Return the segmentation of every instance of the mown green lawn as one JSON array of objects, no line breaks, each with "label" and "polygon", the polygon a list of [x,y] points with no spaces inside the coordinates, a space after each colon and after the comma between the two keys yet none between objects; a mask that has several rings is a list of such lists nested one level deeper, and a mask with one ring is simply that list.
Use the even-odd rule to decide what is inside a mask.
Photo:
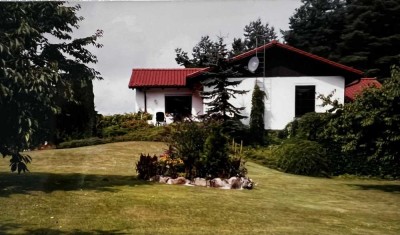
[{"label": "mown green lawn", "polygon": [[254,190],[223,190],[199,187],[191,187],[156,184],[135,180],[135,163],[140,153],[160,153],[167,147],[161,143],[147,142],[125,142],[72,149],[37,151],[30,153],[34,160],[30,167],[31,173],[18,175],[9,173],[8,158],[0,159],[0,234],[361,234],[400,234],[400,181],[365,180],[359,179],[331,179],[304,177],[281,173],[253,163],[248,163],[249,176],[259,183]]}]

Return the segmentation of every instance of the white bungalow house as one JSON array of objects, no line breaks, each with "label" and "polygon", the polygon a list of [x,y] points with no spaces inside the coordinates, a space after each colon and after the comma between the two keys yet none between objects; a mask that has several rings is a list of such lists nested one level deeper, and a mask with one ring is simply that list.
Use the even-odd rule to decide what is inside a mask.
[{"label": "white bungalow house", "polygon": [[[364,84],[371,80],[362,79],[364,72],[306,52],[276,41],[272,42],[237,56],[230,61],[240,67],[242,78],[231,78],[242,80],[241,84],[235,89],[248,90],[247,94],[238,96],[230,102],[238,107],[245,107],[243,114],[250,117],[252,91],[256,82],[267,95],[265,102],[265,129],[283,129],[291,120],[308,112],[325,112],[328,107],[321,107],[321,101],[316,98],[318,94],[327,95],[335,91],[333,98],[345,102],[345,94],[349,96],[346,100],[354,99],[355,84]],[[203,74],[208,68],[179,68],[175,69],[133,69],[128,87],[133,89],[135,108],[134,112],[143,111],[153,114],[153,123],[157,112],[164,112],[168,118],[168,114],[183,115],[194,115],[203,114],[207,108],[199,94],[204,89],[213,89],[201,86],[201,81],[208,78]],[[249,62],[254,57],[258,58],[258,66],[253,67]],[[351,86],[351,90],[346,91],[346,86]],[[242,120],[246,125],[249,119]]]}]

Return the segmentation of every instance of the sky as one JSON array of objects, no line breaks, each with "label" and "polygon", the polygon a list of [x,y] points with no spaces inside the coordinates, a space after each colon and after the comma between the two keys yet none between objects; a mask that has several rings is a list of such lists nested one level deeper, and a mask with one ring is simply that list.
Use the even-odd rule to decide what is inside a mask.
[{"label": "sky", "polygon": [[128,88],[129,79],[133,68],[180,68],[175,59],[175,48],[179,47],[190,54],[192,49],[199,41],[202,36],[209,35],[213,40],[218,36],[225,36],[225,41],[229,46],[235,38],[243,37],[243,28],[251,22],[260,18],[263,22],[275,27],[276,31],[289,29],[289,18],[301,4],[301,0],[182,0],[180,1],[105,1],[79,2],[81,8],[77,15],[85,18],[80,24],[80,28],[73,33],[77,38],[92,35],[99,29],[104,30],[104,35],[99,41],[103,46],[103,48],[89,48],[98,58],[98,63],[91,66],[101,73],[104,79],[94,81],[95,106],[99,114],[107,115],[134,112],[134,98],[133,91]]}]

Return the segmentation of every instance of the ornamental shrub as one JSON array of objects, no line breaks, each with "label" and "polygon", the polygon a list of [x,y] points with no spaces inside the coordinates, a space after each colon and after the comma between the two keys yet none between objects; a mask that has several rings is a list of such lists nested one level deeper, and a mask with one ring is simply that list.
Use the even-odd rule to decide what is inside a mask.
[{"label": "ornamental shrub", "polygon": [[208,134],[209,129],[207,125],[203,123],[193,122],[181,122],[174,125],[170,135],[169,136],[168,141],[171,147],[170,151],[183,160],[185,167],[185,171],[186,177],[191,178],[198,174],[197,172],[200,167],[200,163],[199,163],[203,149],[204,144]]},{"label": "ornamental shrub", "polygon": [[328,160],[326,155],[326,151],[321,145],[316,142],[312,141],[297,139],[292,139],[286,141],[274,151],[274,154],[277,159],[277,167],[286,173],[290,173],[309,176],[327,176],[329,171],[328,164]]},{"label": "ornamental shrub", "polygon": [[254,89],[254,90],[252,95],[250,121],[250,132],[252,140],[252,143],[256,145],[264,145],[265,143],[265,134],[264,115],[265,109],[264,98],[266,97],[266,93],[260,89],[260,88],[256,83]]},{"label": "ornamental shrub", "polygon": [[204,151],[202,159],[203,164],[206,176],[214,178],[219,177],[223,178],[229,176],[230,169],[229,158],[229,149],[228,138],[223,134],[220,126],[214,126],[210,134],[207,138],[204,145]]}]

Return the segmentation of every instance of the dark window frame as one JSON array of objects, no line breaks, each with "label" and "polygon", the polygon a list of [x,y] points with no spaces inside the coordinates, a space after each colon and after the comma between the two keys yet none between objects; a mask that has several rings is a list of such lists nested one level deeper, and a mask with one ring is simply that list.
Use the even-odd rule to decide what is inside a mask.
[{"label": "dark window frame", "polygon": [[180,95],[172,94],[170,95],[165,95],[165,102],[164,106],[165,110],[165,113],[171,114],[175,116],[180,116],[184,117],[192,115],[191,114],[192,109],[193,105],[193,99],[192,95],[186,94],[188,95]]},{"label": "dark window frame", "polygon": [[316,86],[314,85],[296,85],[295,88],[295,117],[300,117],[306,113],[313,112],[315,112],[316,95],[315,97]]}]

